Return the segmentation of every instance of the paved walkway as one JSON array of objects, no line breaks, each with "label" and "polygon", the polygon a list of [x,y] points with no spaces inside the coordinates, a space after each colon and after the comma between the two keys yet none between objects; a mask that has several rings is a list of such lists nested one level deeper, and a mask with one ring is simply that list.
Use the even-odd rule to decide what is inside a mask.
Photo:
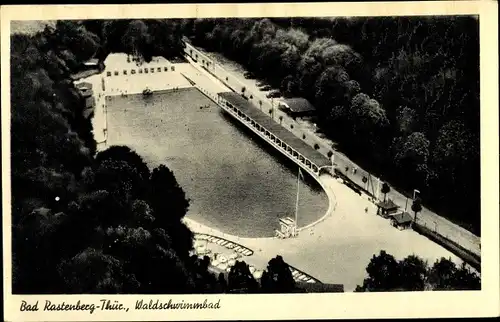
[{"label": "paved walkway", "polygon": [[[371,177],[372,186],[375,195],[379,189],[377,187],[379,180],[362,169],[340,152],[332,149],[333,142],[318,135],[315,131],[315,126],[305,121],[295,121],[285,113],[276,108],[277,104],[277,99],[268,99],[266,96],[267,92],[261,91],[257,85],[257,81],[253,79],[247,79],[243,77],[244,70],[241,66],[225,58],[221,58],[219,54],[211,54],[196,48],[199,53],[198,65],[202,62],[202,58],[206,61],[211,61],[209,70],[213,73],[229,87],[239,93],[244,86],[246,96],[253,96],[252,101],[264,111],[272,110],[271,117],[307,143],[313,147],[317,143],[320,147],[319,152],[326,156],[330,150],[335,154],[335,162],[341,170],[348,166],[349,169],[358,168],[356,175],[350,175],[351,179],[356,182],[363,187],[362,178],[364,176]],[[418,214],[417,220],[421,225],[425,226],[460,245],[480,257],[480,237],[476,236],[467,230],[436,214],[424,207],[422,211]],[[397,191],[393,188],[387,196],[404,209],[407,197]],[[407,202],[411,205],[411,199]]]},{"label": "paved walkway", "polygon": [[93,134],[96,141],[98,145],[98,148],[103,145],[106,140],[106,133],[105,129],[107,128],[105,113],[105,97],[106,95],[102,85],[103,73],[101,74],[93,75],[87,78],[78,80],[75,83],[87,82],[92,84],[92,89],[94,94],[95,102],[94,115],[92,119]]},{"label": "paved walkway", "polygon": [[[252,249],[255,253],[245,258],[245,262],[259,269],[264,269],[270,259],[280,254],[287,263],[307,273],[325,283],[344,284],[346,291],[353,291],[357,285],[361,284],[366,275],[365,269],[373,255],[385,250],[400,260],[411,254],[417,254],[432,264],[436,260],[442,257],[450,258],[459,265],[462,261],[458,257],[426,238],[411,230],[401,231],[392,227],[386,219],[376,215],[375,206],[365,198],[361,197],[328,175],[323,175],[319,178],[327,188],[327,192],[335,195],[339,201],[334,213],[312,227],[301,231],[297,237],[288,239],[266,238],[244,238],[224,233],[218,230],[200,224],[188,218],[183,219],[192,231],[221,237]],[[367,206],[369,213],[364,213]]]}]

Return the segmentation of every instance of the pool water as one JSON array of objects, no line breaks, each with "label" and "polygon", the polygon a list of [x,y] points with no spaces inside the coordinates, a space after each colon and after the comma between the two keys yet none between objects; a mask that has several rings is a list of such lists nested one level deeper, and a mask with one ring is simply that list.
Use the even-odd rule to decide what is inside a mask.
[{"label": "pool water", "polygon": [[[190,206],[187,216],[200,223],[222,231],[242,237],[265,237],[274,236],[274,230],[279,228],[278,218],[285,216],[294,217],[297,192],[297,175],[298,167],[224,113],[216,104],[194,88],[157,92],[148,98],[141,95],[116,96],[107,98],[108,145],[127,145],[136,150],[152,168],[164,163],[173,171],[179,183],[191,200]],[[325,193],[314,180],[300,181],[298,225],[304,226],[315,221],[324,215],[328,206],[328,201]]]}]

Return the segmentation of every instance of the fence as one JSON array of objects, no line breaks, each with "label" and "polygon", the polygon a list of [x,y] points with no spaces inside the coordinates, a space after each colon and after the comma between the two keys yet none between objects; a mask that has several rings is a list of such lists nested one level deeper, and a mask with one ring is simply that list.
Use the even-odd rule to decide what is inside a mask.
[{"label": "fence", "polygon": [[418,222],[412,227],[415,231],[447,249],[451,252],[455,254],[479,272],[481,271],[481,261],[480,256],[478,256],[446,237],[431,229],[426,225],[422,225]]}]

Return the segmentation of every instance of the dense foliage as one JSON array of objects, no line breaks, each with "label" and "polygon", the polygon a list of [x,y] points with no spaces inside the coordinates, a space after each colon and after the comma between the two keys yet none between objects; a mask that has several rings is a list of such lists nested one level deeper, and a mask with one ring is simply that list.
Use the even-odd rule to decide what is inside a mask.
[{"label": "dense foliage", "polygon": [[[288,266],[280,255],[270,261],[259,283],[253,277],[246,262],[238,262],[227,275],[213,273],[209,268],[209,259],[190,256],[193,234],[182,221],[189,207],[189,201],[170,170],[163,164],[151,170],[137,153],[125,146],[114,146],[96,154],[90,119],[83,117],[84,102],[70,79],[70,75],[80,70],[82,62],[93,57],[104,59],[108,52],[126,52],[148,60],[155,54],[173,58],[182,51],[181,32],[190,32],[198,42],[238,60],[248,59],[248,66],[262,77],[279,83],[286,92],[313,98],[327,118],[324,129],[337,127],[336,118],[343,119],[352,126],[345,135],[354,137],[369,148],[380,147],[396,133],[401,137],[398,162],[408,168],[416,160],[439,175],[435,162],[446,169],[454,168],[451,174],[456,181],[463,168],[475,160],[475,146],[466,147],[456,140],[456,133],[464,134],[462,139],[474,145],[476,139],[469,123],[459,116],[442,126],[435,137],[426,129],[418,129],[422,122],[414,123],[406,116],[423,117],[415,106],[406,107],[404,117],[395,123],[389,105],[383,107],[360,90],[369,80],[361,79],[370,63],[349,47],[293,29],[286,30],[266,20],[226,20],[217,24],[209,20],[125,20],[107,21],[90,20],[86,21],[61,21],[32,36],[15,34],[11,38],[11,156],[13,263],[13,293],[162,293],[253,292],[299,292]],[[425,281],[436,289],[464,287],[463,280],[470,281],[465,288],[476,288],[476,280],[467,272],[441,260],[432,270],[420,269],[420,261],[412,257],[407,264],[418,269],[408,271],[419,276],[427,274]],[[420,289],[422,284],[418,277],[395,286],[384,286],[376,274],[379,259],[374,258],[363,288],[369,290],[399,288]],[[396,132],[394,124],[401,127],[404,122],[406,131]],[[404,264],[385,259],[398,268]],[[462,178],[467,189],[471,187],[467,178]],[[269,70],[277,71],[276,75],[269,75]],[[460,193],[461,185],[453,187]],[[434,189],[429,180],[428,189]],[[332,130],[331,136],[340,133]]]},{"label": "dense foliage", "polygon": [[154,56],[162,56],[171,59],[179,56],[183,48],[181,29],[181,21],[177,19],[165,19],[159,20],[153,19],[143,20],[139,20],[119,19],[121,20],[84,20],[80,23],[85,26],[88,30],[99,36],[102,40],[102,50],[98,56],[103,59],[111,52],[122,52],[130,54],[148,61]]},{"label": "dense foliage", "polygon": [[391,255],[382,250],[378,256],[374,255],[366,269],[368,276],[364,280],[362,285],[356,288],[356,292],[382,292],[393,291],[456,290],[481,290],[481,285],[480,278],[466,267],[465,263],[458,267],[450,260],[442,258],[429,267],[427,263],[417,256],[411,255],[400,261],[398,261]]},{"label": "dense foliage", "polygon": [[[287,265],[280,256],[270,262],[268,282],[262,288],[249,272],[248,264],[240,262],[231,270],[227,282],[223,273],[218,278],[208,270],[209,259],[190,255],[193,243],[193,234],[181,220],[188,210],[189,202],[174,175],[166,166],[161,165],[151,171],[139,155],[126,146],[113,146],[96,154],[96,143],[93,138],[90,120],[83,117],[84,101],[70,80],[70,75],[78,71],[85,60],[109,51],[126,51],[146,59],[153,54],[174,55],[178,52],[179,37],[167,35],[165,42],[155,42],[156,48],[145,33],[150,32],[153,38],[168,31],[170,21],[127,21],[85,22],[95,33],[90,31],[80,22],[58,21],[54,28],[50,27],[32,36],[16,34],[12,36],[11,73],[11,111],[13,274],[13,293],[194,293],[248,291],[272,292],[277,290],[290,291],[294,289],[294,283]],[[286,282],[273,286],[272,279]],[[116,36],[124,30],[123,37],[116,41]]]},{"label": "dense foliage", "polygon": [[260,78],[279,88],[285,96],[302,96],[313,102],[318,111],[317,123],[322,131],[340,144],[340,149],[365,168],[389,181],[400,190],[407,191],[419,188],[424,204],[476,233],[480,234],[479,115],[479,52],[478,21],[472,17],[378,17],[374,18],[242,19],[201,19],[184,21],[182,28],[195,44],[211,51],[216,51],[240,63]]}]

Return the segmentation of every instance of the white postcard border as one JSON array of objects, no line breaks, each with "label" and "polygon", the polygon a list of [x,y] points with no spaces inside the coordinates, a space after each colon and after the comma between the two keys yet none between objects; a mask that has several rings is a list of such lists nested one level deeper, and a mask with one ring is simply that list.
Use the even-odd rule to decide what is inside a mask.
[{"label": "white postcard border", "polygon": [[[133,5],[51,6],[5,6],[1,7],[2,56],[2,164],[4,272],[4,304],[6,321],[35,321],[144,320],[220,320],[261,319],[338,318],[456,317],[494,316],[500,314],[499,249],[499,211],[498,166],[499,162],[498,101],[498,31],[497,3],[492,1],[438,1],[430,2],[348,3],[273,4]],[[98,295],[32,295],[28,296],[12,295],[11,289],[10,172],[10,97],[9,89],[10,20],[38,20],[112,18],[236,17],[317,16],[451,15],[452,14],[480,15],[481,155],[482,259],[482,290],[467,292],[413,292],[369,294],[365,293],[277,295],[184,295],[180,296]],[[19,312],[19,306],[22,299],[39,300],[42,307],[45,300],[90,302],[98,304],[101,299],[117,300],[130,308],[130,312],[97,311],[92,314],[85,312],[45,312],[41,310],[35,313]],[[138,311],[133,309],[137,299],[154,299],[178,301],[220,301],[221,309],[209,310],[192,310]]]}]

